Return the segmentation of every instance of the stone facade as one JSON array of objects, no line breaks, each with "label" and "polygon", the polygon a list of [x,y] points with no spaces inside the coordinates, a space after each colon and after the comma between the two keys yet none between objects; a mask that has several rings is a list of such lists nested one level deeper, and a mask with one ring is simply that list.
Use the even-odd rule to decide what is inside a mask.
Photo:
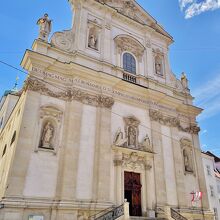
[{"label": "stone facade", "polygon": [[[139,198],[142,216],[171,219],[170,208],[175,208],[188,219],[213,219],[209,206],[200,149],[196,116],[202,111],[193,105],[191,96],[187,85],[175,77],[170,68],[168,58],[168,49],[173,39],[156,21],[134,1],[111,0],[91,0],[85,1],[69,0],[74,16],[71,30],[54,33],[49,43],[47,37],[36,39],[31,50],[27,50],[22,61],[22,66],[29,74],[15,107],[0,134],[0,148],[3,156],[0,161],[0,170],[3,174],[0,184],[0,195],[1,201],[0,220],[54,220],[87,219],[95,213],[115,205],[118,206],[124,203],[125,195],[124,172],[139,174],[141,189]],[[192,208],[190,192],[197,190],[204,192],[203,199]],[[132,67],[133,73],[129,72],[130,63],[125,64],[126,54],[130,54],[135,63]],[[8,147],[4,153],[5,143]]]}]

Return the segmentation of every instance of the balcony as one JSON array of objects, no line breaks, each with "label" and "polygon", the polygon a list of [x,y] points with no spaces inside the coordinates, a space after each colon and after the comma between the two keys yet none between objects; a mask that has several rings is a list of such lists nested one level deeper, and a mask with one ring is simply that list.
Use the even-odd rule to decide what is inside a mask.
[{"label": "balcony", "polygon": [[129,82],[134,83],[136,84],[137,80],[136,81],[136,76],[133,74],[131,74],[127,72],[123,72],[123,79]]}]

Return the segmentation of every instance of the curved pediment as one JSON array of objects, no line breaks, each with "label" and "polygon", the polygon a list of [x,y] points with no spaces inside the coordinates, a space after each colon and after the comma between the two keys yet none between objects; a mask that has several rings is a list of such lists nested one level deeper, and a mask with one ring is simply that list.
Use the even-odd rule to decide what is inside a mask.
[{"label": "curved pediment", "polygon": [[143,56],[145,48],[138,40],[128,35],[118,35],[114,40],[118,49],[119,49],[119,52],[128,51],[134,54],[137,58],[141,58]]}]

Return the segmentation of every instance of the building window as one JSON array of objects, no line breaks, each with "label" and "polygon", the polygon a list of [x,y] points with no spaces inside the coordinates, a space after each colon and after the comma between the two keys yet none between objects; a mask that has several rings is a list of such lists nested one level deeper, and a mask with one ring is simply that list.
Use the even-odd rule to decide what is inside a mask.
[{"label": "building window", "polygon": [[213,197],[214,197],[214,187],[212,186],[210,186],[210,196]]},{"label": "building window", "polygon": [[124,53],[123,58],[123,69],[128,72],[134,74],[136,74],[136,61],[134,57],[134,56],[129,53]]},{"label": "building window", "polygon": [[214,212],[215,220],[218,220],[218,215],[217,208],[214,208]]},{"label": "building window", "polygon": [[16,131],[14,131],[11,141],[10,145],[12,145],[14,142],[16,138]]},{"label": "building window", "polygon": [[206,166],[207,170],[207,173],[210,177],[211,175],[211,169],[209,165]]},{"label": "building window", "polygon": [[2,157],[5,155],[7,149],[7,145],[5,145],[3,150]]}]

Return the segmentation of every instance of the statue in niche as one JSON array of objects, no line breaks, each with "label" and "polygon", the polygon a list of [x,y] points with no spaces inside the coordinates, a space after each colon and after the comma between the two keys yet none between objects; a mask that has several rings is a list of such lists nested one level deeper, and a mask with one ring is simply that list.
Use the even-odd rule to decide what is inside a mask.
[{"label": "statue in niche", "polygon": [[48,41],[48,38],[50,33],[52,29],[52,20],[49,19],[48,14],[44,14],[44,17],[40,18],[37,22],[37,26],[38,24],[40,29],[39,34],[39,39],[41,39],[45,41]]},{"label": "statue in niche", "polygon": [[89,36],[89,40],[88,45],[90,48],[98,50],[97,49],[97,38],[94,34],[90,34]]},{"label": "statue in niche", "polygon": [[187,150],[185,149],[184,148],[183,153],[184,161],[185,171],[189,172],[193,172],[193,170],[191,166],[190,157],[190,156]]},{"label": "statue in niche", "polygon": [[41,147],[44,148],[53,149],[52,145],[52,141],[54,134],[54,128],[52,124],[50,123],[52,122],[47,122],[45,126],[44,127],[42,134],[41,143]]},{"label": "statue in niche", "polygon": [[148,135],[147,133],[143,140],[141,144],[142,149],[146,151],[152,152],[152,148],[149,136]]},{"label": "statue in niche", "polygon": [[137,138],[136,129],[131,126],[128,128],[128,146],[136,147],[136,142]]},{"label": "statue in niche", "polygon": [[121,130],[121,128],[118,128],[117,132],[116,133],[114,141],[114,145],[118,146],[122,146],[127,142],[127,138],[123,138],[123,134]]},{"label": "statue in niche", "polygon": [[184,89],[188,89],[188,80],[185,73],[183,71],[181,78],[181,83]]},{"label": "statue in niche", "polygon": [[157,55],[155,58],[155,70],[156,74],[160,75],[164,75],[162,73],[162,58],[161,60],[160,56]]}]

